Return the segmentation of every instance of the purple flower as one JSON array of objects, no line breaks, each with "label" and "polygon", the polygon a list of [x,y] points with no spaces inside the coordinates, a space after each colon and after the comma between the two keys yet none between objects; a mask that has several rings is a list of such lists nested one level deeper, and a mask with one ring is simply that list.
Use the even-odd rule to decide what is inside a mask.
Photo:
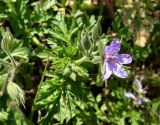
[{"label": "purple flower", "polygon": [[136,96],[129,92],[125,92],[125,96],[132,99],[136,99]]},{"label": "purple flower", "polygon": [[107,79],[112,75],[110,74],[115,74],[116,76],[121,78],[125,78],[127,77],[127,73],[125,69],[123,68],[122,64],[128,64],[132,62],[132,57],[128,54],[118,54],[119,50],[120,52],[120,47],[121,47],[120,43],[118,39],[114,39],[109,46],[106,46],[104,56],[104,68],[103,75],[105,79]]},{"label": "purple flower", "polygon": [[125,94],[124,95],[128,98],[130,98],[136,101],[138,105],[140,105],[144,102],[150,102],[150,100],[144,96],[145,92],[142,88],[142,85],[139,80],[135,79],[135,83],[137,86],[138,91],[137,92],[136,97],[133,93],[129,92],[125,92]]},{"label": "purple flower", "polygon": [[137,105],[140,105],[144,102],[150,102],[150,100],[145,97],[142,97],[136,96],[133,94],[129,92],[125,92],[125,96],[134,100],[139,104]]},{"label": "purple flower", "polygon": [[145,98],[139,98],[138,101],[139,106],[140,105],[144,102],[150,102],[150,100],[149,99],[144,97]]}]

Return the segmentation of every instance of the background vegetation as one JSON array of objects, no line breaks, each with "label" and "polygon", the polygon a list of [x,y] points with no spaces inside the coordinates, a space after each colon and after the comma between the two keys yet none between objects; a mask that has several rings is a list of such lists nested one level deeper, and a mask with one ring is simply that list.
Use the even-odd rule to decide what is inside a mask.
[{"label": "background vegetation", "polygon": [[[159,0],[118,0],[114,1],[104,0],[41,0],[37,1],[31,0],[0,0],[0,39],[1,43],[0,60],[0,124],[9,125],[30,125],[34,124],[45,125],[107,125],[156,125],[160,124],[160,96],[159,92],[160,88],[160,31],[160,4]],[[102,75],[103,69],[103,57],[105,45],[107,45],[115,38],[121,39],[121,49],[120,53],[127,53],[131,55],[133,59],[132,63],[125,68],[128,73],[128,78],[122,79],[112,75],[108,80],[104,80]],[[143,88],[147,92],[145,96],[151,101],[140,105],[128,98],[124,97],[124,92],[131,92],[135,94],[137,90],[134,83],[135,78],[142,82]]]}]

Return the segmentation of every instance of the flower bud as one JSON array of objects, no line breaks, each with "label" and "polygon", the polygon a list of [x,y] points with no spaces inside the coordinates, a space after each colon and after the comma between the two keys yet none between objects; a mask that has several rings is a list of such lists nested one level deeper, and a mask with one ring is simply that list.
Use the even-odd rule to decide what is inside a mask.
[{"label": "flower bud", "polygon": [[82,45],[84,49],[84,50],[88,51],[91,47],[92,46],[92,42],[88,33],[84,33],[84,36],[82,33],[81,40]]},{"label": "flower bud", "polygon": [[3,51],[8,52],[12,51],[14,47],[14,41],[12,40],[14,40],[12,35],[9,30],[8,28],[4,35],[1,43],[1,47]]},{"label": "flower bud", "polygon": [[84,50],[83,46],[81,42],[78,42],[78,49],[83,52]]},{"label": "flower bud", "polygon": [[92,34],[92,38],[94,42],[98,41],[102,32],[102,29],[100,25],[99,20],[98,20],[93,29]]},{"label": "flower bud", "polygon": [[9,82],[7,86],[7,92],[12,100],[16,102],[18,106],[19,104],[20,103],[25,107],[24,105],[25,101],[24,93],[22,89],[16,84],[12,82]]}]

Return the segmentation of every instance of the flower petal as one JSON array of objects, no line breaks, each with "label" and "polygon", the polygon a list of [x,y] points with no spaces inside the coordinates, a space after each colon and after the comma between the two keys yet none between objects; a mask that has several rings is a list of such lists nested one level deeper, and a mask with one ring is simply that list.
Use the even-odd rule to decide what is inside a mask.
[{"label": "flower petal", "polygon": [[139,98],[138,101],[139,106],[140,105],[145,102],[146,102],[146,103],[151,101],[147,98],[143,97],[144,98]]},{"label": "flower petal", "polygon": [[125,96],[132,99],[136,99],[135,95],[133,95],[133,94],[129,92],[125,92]]},{"label": "flower petal", "polygon": [[151,102],[148,98],[144,97],[143,100],[145,102]]},{"label": "flower petal", "polygon": [[145,101],[141,98],[139,99],[138,100],[138,104],[140,105]]},{"label": "flower petal", "polygon": [[138,79],[135,79],[135,82],[138,88],[138,91],[141,92],[143,91],[142,86],[142,85]]},{"label": "flower petal", "polygon": [[113,73],[118,77],[122,78],[126,78],[128,76],[126,71],[121,65],[116,63],[114,69],[113,68]]},{"label": "flower petal", "polygon": [[116,61],[122,64],[128,64],[132,62],[132,57],[128,54],[117,54],[116,59]]},{"label": "flower petal", "polygon": [[111,76],[112,72],[112,70],[109,64],[110,63],[104,62],[104,69],[103,76],[106,80],[107,79]]},{"label": "flower petal", "polygon": [[114,39],[109,46],[106,46],[105,50],[105,54],[116,54],[120,51],[120,47],[121,47],[120,43],[118,39]]}]

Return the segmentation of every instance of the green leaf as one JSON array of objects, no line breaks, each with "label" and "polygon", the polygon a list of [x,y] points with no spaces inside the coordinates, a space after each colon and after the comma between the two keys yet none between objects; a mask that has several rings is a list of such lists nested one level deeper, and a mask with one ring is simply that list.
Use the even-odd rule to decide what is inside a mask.
[{"label": "green leaf", "polygon": [[8,118],[8,115],[10,115],[6,112],[2,110],[1,112],[0,110],[0,114],[1,118],[0,116],[0,121],[1,121],[5,122]]},{"label": "green leaf", "polygon": [[53,32],[50,32],[53,36],[54,37],[65,42],[69,42],[69,39],[62,34],[52,31]]},{"label": "green leaf", "polygon": [[76,81],[76,73],[73,72],[70,74],[70,78],[74,81]]}]

